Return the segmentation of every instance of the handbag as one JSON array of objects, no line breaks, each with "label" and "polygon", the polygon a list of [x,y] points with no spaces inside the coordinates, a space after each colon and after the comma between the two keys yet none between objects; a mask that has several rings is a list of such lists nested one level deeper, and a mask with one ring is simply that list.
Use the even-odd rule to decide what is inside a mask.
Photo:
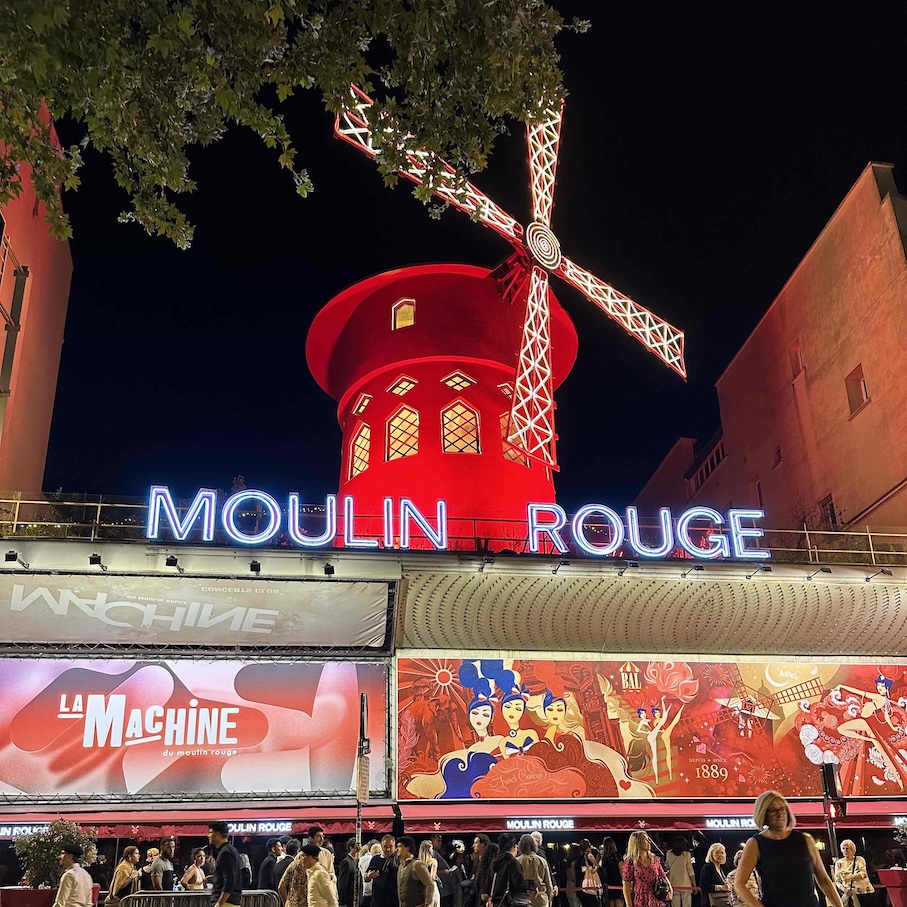
[{"label": "handbag", "polygon": [[671,896],[671,887],[667,878],[663,876],[658,876],[654,879],[652,888],[654,897],[661,901],[667,902]]},{"label": "handbag", "polygon": [[714,891],[709,893],[709,903],[710,907],[728,907],[729,903],[729,891]]}]

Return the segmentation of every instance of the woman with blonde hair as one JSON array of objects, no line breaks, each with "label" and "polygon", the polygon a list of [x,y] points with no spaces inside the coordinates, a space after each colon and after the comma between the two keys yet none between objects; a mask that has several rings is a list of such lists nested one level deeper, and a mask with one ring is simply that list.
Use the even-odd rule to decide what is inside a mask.
[{"label": "woman with blonde hair", "polygon": [[[824,868],[814,841],[810,835],[795,830],[796,821],[786,799],[778,791],[769,790],[760,795],[755,804],[753,818],[757,827],[764,830],[747,840],[734,880],[735,892],[740,902],[750,907],[816,907],[815,885],[819,886],[831,907],[843,907],[839,894]],[[762,899],[757,898],[747,886],[754,869],[758,869],[762,885]]]},{"label": "woman with blonde hair", "polygon": [[729,902],[727,878],[723,868],[726,862],[726,850],[723,844],[716,842],[709,847],[701,873],[699,883],[702,907],[725,907]]},{"label": "woman with blonde hair", "polygon": [[428,869],[432,879],[435,883],[432,904],[428,907],[440,907],[440,894],[438,882],[438,861],[433,857],[434,850],[432,841],[427,839],[421,842],[417,859],[423,863]]},{"label": "woman with blonde hair", "polygon": [[140,872],[136,867],[140,857],[140,852],[138,847],[130,845],[124,849],[121,861],[116,868],[110,886],[109,892],[104,902],[105,907],[115,907],[121,899],[139,890],[139,884]]},{"label": "woman with blonde hair", "polygon": [[843,856],[835,861],[833,874],[835,885],[840,893],[842,902],[845,906],[860,907],[859,894],[867,895],[874,892],[874,888],[869,880],[865,860],[862,856],[856,856],[856,845],[852,840],[846,839],[841,842],[840,847]]},{"label": "woman with blonde hair", "polygon": [[622,871],[624,899],[628,907],[664,907],[666,899],[658,897],[655,893],[656,879],[664,879],[668,901],[673,898],[673,890],[666,876],[662,864],[651,852],[651,843],[646,831],[631,832]]}]

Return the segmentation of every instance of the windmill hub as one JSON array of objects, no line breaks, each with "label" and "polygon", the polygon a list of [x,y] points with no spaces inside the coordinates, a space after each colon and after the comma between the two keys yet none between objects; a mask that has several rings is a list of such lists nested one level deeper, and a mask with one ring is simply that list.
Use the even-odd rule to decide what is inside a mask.
[{"label": "windmill hub", "polygon": [[561,252],[557,238],[549,227],[538,221],[533,221],[526,229],[525,239],[526,245],[531,255],[539,265],[549,271],[557,270],[561,262]]}]

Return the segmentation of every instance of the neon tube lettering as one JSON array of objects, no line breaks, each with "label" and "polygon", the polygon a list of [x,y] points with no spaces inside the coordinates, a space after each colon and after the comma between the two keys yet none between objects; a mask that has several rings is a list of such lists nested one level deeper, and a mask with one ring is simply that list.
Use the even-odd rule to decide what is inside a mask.
[{"label": "neon tube lettering", "polygon": [[299,494],[295,492],[289,494],[288,534],[295,543],[303,547],[320,547],[330,543],[337,533],[337,502],[336,495],[327,495],[326,499],[325,518],[326,522],[324,532],[318,537],[305,535],[299,528],[299,515],[300,507]]},{"label": "neon tube lettering", "polygon": [[394,546],[393,521],[393,499],[389,497],[385,497],[383,501],[384,545],[385,549],[392,549]]},{"label": "neon tube lettering", "polygon": [[[225,503],[221,515],[222,523],[227,534],[233,540],[242,544],[260,544],[266,542],[275,536],[280,529],[282,516],[278,503],[272,496],[263,491],[250,489],[235,493]],[[266,529],[254,534],[247,534],[238,529],[235,524],[236,511],[241,503],[252,500],[260,502],[268,512],[270,517],[270,523]]]},{"label": "neon tube lettering", "polygon": [[730,526],[732,547],[735,557],[739,559],[766,559],[770,557],[770,552],[763,549],[746,549],[746,539],[763,537],[764,533],[761,528],[745,528],[741,526],[741,521],[745,519],[760,520],[764,518],[764,511],[760,509],[731,509],[728,514]]},{"label": "neon tube lettering", "polygon": [[402,549],[410,548],[410,521],[414,522],[430,541],[436,550],[446,550],[448,546],[447,505],[445,500],[438,500],[436,516],[438,526],[437,531],[432,528],[428,521],[409,498],[401,498],[400,505],[400,544]]},{"label": "neon tube lettering", "polygon": [[214,535],[216,491],[200,488],[181,522],[168,486],[152,486],[150,490],[146,536],[155,539],[159,537],[162,508],[170,525],[172,533],[177,540],[183,541],[187,539],[193,523],[202,515],[202,540],[213,541]]},{"label": "neon tube lettering", "polygon": [[659,509],[659,518],[662,535],[662,542],[657,548],[651,548],[643,545],[640,536],[640,528],[637,508],[631,505],[627,510],[628,533],[630,545],[636,553],[643,557],[652,558],[664,557],[673,550],[674,544],[671,514],[670,508],[664,507]]},{"label": "neon tube lettering", "polygon": [[344,546],[351,548],[378,548],[378,541],[374,539],[360,539],[355,537],[353,524],[354,520],[354,508],[352,496],[344,496]]},{"label": "neon tube lettering", "polygon": [[[574,516],[572,523],[572,532],[574,540],[579,548],[585,553],[596,556],[609,556],[615,554],[623,544],[625,536],[623,523],[619,515],[613,510],[605,505],[592,503],[581,507]],[[606,545],[597,545],[592,543],[586,538],[583,524],[586,518],[594,513],[601,514],[611,526],[611,541]]]},{"label": "neon tube lettering", "polygon": [[[560,554],[568,553],[568,547],[561,536],[559,530],[563,528],[567,520],[565,511],[559,506],[555,504],[529,503],[527,509],[530,553],[539,553],[540,547],[540,536],[545,533]],[[546,523],[540,522],[540,516],[543,512],[553,514],[555,518],[553,522]]]},{"label": "neon tube lettering", "polygon": [[678,518],[675,531],[677,540],[683,549],[694,557],[699,558],[711,559],[729,556],[729,547],[727,538],[722,535],[713,533],[706,536],[706,541],[710,543],[709,547],[701,548],[690,539],[689,533],[690,523],[697,519],[706,519],[717,525],[721,525],[725,522],[723,516],[717,511],[705,506],[691,508],[686,511]]}]

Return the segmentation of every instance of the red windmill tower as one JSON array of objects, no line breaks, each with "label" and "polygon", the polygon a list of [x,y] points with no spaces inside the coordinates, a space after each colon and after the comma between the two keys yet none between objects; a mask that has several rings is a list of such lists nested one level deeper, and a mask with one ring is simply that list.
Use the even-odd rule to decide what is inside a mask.
[{"label": "red windmill tower", "polygon": [[[461,265],[442,265],[407,268],[369,278],[334,298],[316,317],[307,339],[307,360],[317,382],[339,402],[338,415],[344,436],[340,493],[355,495],[357,511],[379,514],[383,497],[408,497],[432,513],[436,498],[447,498],[451,516],[525,519],[527,501],[553,502],[552,470],[557,470],[554,392],[575,362],[577,343],[574,327],[549,288],[549,272],[570,284],[684,378],[683,333],[563,256],[550,226],[561,120],[561,107],[548,110],[527,129],[533,221],[525,228],[472,185],[459,183],[450,165],[433,191],[440,199],[490,227],[513,246],[513,254],[494,271]],[[373,158],[379,153],[366,115],[372,99],[353,85],[350,106],[335,121],[335,134]],[[424,152],[407,149],[402,176],[421,184],[429,163]]]}]

